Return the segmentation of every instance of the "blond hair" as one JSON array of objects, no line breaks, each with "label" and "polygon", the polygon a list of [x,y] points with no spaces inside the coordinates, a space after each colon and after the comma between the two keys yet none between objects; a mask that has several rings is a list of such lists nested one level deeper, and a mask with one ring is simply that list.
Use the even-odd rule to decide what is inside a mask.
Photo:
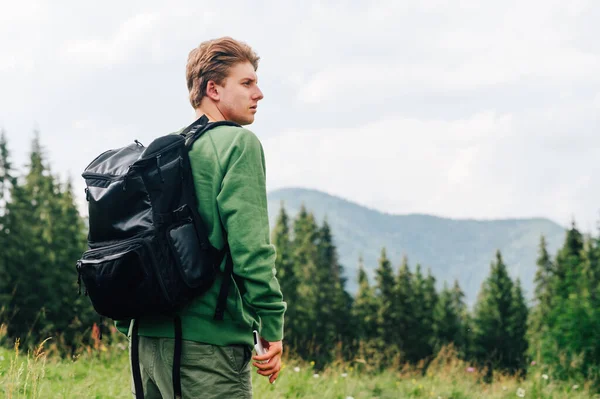
[{"label": "blond hair", "polygon": [[230,37],[224,37],[203,42],[189,53],[186,69],[186,77],[190,103],[194,109],[198,108],[203,98],[206,94],[207,83],[212,80],[216,83],[221,85],[228,76],[230,68],[238,63],[249,62],[253,65],[255,71],[257,70],[260,57],[245,43],[235,40]]}]

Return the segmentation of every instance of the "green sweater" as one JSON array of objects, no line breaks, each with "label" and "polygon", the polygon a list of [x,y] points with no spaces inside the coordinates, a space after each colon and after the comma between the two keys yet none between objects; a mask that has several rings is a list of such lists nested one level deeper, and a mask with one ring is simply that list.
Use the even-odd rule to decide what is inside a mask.
[{"label": "green sweater", "polygon": [[[217,345],[245,344],[253,346],[252,330],[256,329],[266,341],[278,341],[283,339],[283,326],[286,304],[283,300],[275,269],[275,248],[270,242],[265,179],[266,175],[264,153],[259,139],[248,129],[228,126],[221,126],[210,130],[195,142],[189,154],[191,163],[200,214],[208,230],[210,241],[215,248],[222,249],[225,244],[224,226],[226,230],[233,263],[234,278],[231,282],[224,319],[217,322],[213,318],[223,273],[218,274],[217,279],[209,291],[195,300],[179,312],[182,322],[183,339]],[[139,335],[155,337],[174,337],[173,321],[169,318],[154,317],[139,320]],[[116,321],[117,328],[126,334],[130,323]],[[220,268],[222,273],[226,264],[224,260]]]}]

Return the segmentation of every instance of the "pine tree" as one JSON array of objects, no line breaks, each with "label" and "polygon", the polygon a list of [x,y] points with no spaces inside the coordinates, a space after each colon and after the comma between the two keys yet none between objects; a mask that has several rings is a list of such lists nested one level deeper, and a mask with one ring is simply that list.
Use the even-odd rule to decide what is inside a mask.
[{"label": "pine tree", "polygon": [[465,295],[460,286],[458,280],[455,280],[452,289],[452,296],[453,306],[456,313],[459,317],[462,329],[456,337],[454,342],[459,355],[464,359],[469,358],[472,352],[473,334],[472,330],[473,324],[472,317],[468,310],[464,301]]},{"label": "pine tree", "polygon": [[416,318],[414,285],[413,282],[414,277],[410,270],[409,264],[407,256],[403,256],[402,262],[397,275],[395,295],[396,307],[396,320],[395,325],[396,331],[394,343],[398,346],[409,362],[416,362],[419,357],[419,350],[417,346],[419,342],[418,333],[415,333],[418,327]]},{"label": "pine tree", "polygon": [[313,214],[308,212],[303,204],[294,222],[293,252],[294,274],[298,280],[297,289],[298,301],[292,305],[296,316],[295,323],[296,329],[294,333],[297,339],[292,343],[300,356],[305,357],[314,352],[324,344],[315,334],[315,330],[322,330],[321,325],[322,321],[317,318],[317,311],[320,306],[320,288],[316,280],[318,278],[317,251],[318,227]]},{"label": "pine tree", "polygon": [[466,311],[466,307],[463,301],[464,295],[456,280],[454,286],[451,290],[445,281],[434,310],[434,347],[437,352],[443,347],[452,344],[459,355],[464,357],[465,341],[465,336],[464,332],[465,328],[463,316]]},{"label": "pine tree", "polygon": [[385,344],[392,345],[397,343],[397,326],[396,322],[397,318],[395,302],[395,280],[390,260],[387,258],[386,249],[382,248],[378,266],[376,270],[376,293],[378,301],[378,309],[377,313],[378,327],[378,334]]},{"label": "pine tree", "polygon": [[9,298],[8,293],[11,289],[8,285],[10,279],[7,273],[8,255],[7,250],[9,242],[8,235],[10,231],[6,226],[7,220],[6,210],[9,199],[9,194],[16,182],[13,173],[5,130],[1,130],[0,133],[0,248],[3,248],[0,252],[0,305],[0,325],[7,320],[5,320],[7,309],[3,309]]},{"label": "pine tree", "polygon": [[495,368],[511,370],[510,357],[512,343],[510,339],[510,320],[513,307],[513,283],[509,276],[501,255],[500,251],[496,252],[496,262],[492,262],[490,275],[484,282],[474,310],[474,354],[479,362],[488,366],[490,373]]},{"label": "pine tree", "polygon": [[77,289],[75,263],[86,246],[84,226],[76,208],[70,182],[63,189],[47,167],[37,131],[32,144],[28,171],[23,184],[13,184],[10,194],[11,200],[7,207],[5,229],[9,232],[5,236],[5,278],[0,284],[0,300],[8,307],[8,336],[29,340],[26,344],[32,345],[51,335],[61,335],[67,345],[72,344],[78,329],[88,321],[93,314],[87,298],[76,299]]},{"label": "pine tree", "polygon": [[4,214],[6,209],[6,205],[9,199],[9,193],[12,185],[16,183],[13,173],[12,165],[5,131],[2,129],[0,132],[0,219]]},{"label": "pine tree", "polygon": [[350,310],[344,290],[342,277],[343,269],[338,260],[337,250],[334,244],[329,224],[325,220],[322,226],[317,231],[317,273],[312,282],[318,289],[319,306],[315,309],[317,324],[314,333],[322,345],[315,354],[321,364],[328,363],[334,354],[334,345],[342,342],[345,338],[347,320],[350,314]]},{"label": "pine tree", "polygon": [[600,237],[596,238],[592,236],[588,236],[585,241],[583,251],[583,268],[582,272],[584,276],[584,287],[590,294],[592,301],[597,302],[599,298],[598,291],[600,283]]},{"label": "pine tree", "polygon": [[534,314],[535,318],[533,328],[536,333],[542,331],[543,323],[550,309],[552,296],[551,285],[554,272],[554,268],[549,254],[547,250],[547,244],[544,236],[542,236],[540,240],[539,249],[539,255],[537,261],[537,268],[534,283],[535,281],[535,292],[536,310]]},{"label": "pine tree", "polygon": [[528,310],[519,279],[517,279],[513,288],[508,330],[510,342],[507,364],[509,371],[516,373],[525,370],[527,365],[526,356],[528,346],[528,342],[526,337],[527,331]]},{"label": "pine tree", "polygon": [[8,232],[6,239],[6,279],[3,283],[0,293],[1,302],[8,304],[10,315],[8,336],[24,338],[29,330],[36,339],[35,333],[45,327],[45,306],[55,298],[50,287],[44,284],[48,274],[53,272],[50,258],[47,249],[48,227],[50,223],[50,209],[49,202],[55,198],[54,183],[44,163],[42,150],[39,141],[39,136],[36,132],[30,156],[29,171],[25,178],[25,184],[13,186],[10,195],[12,200],[7,206],[6,228]]},{"label": "pine tree", "polygon": [[323,337],[331,338],[331,342],[342,344],[346,344],[350,342],[352,329],[348,322],[351,312],[351,298],[345,290],[346,278],[345,280],[343,267],[339,262],[338,255],[331,229],[326,219],[319,231],[318,250],[319,262],[321,295],[323,295],[324,306],[321,307],[322,311],[320,317],[327,319],[326,330]]},{"label": "pine tree", "polygon": [[547,318],[552,306],[552,288],[554,276],[554,265],[548,252],[545,237],[541,236],[540,240],[538,258],[536,263],[537,267],[535,278],[534,305],[531,316],[529,319],[529,330],[528,334],[532,345],[530,345],[531,354],[535,357],[539,349],[537,345],[540,337],[549,328]]},{"label": "pine tree", "polygon": [[276,259],[275,263],[277,272],[277,276],[283,295],[284,300],[287,304],[287,307],[284,327],[287,343],[294,343],[296,330],[295,324],[296,316],[296,304],[298,300],[297,291],[298,280],[295,274],[293,258],[293,249],[290,235],[289,218],[282,202],[279,214],[272,232],[272,241],[276,249]]},{"label": "pine tree", "polygon": [[432,355],[434,342],[433,331],[433,315],[435,303],[437,302],[437,294],[435,288],[435,279],[431,274],[430,270],[426,279],[423,275],[420,264],[417,263],[412,283],[413,301],[412,309],[415,324],[414,324],[412,332],[414,344],[412,350],[412,361],[416,361],[427,358]]},{"label": "pine tree", "polygon": [[577,285],[583,264],[583,253],[584,245],[583,236],[578,230],[573,220],[571,228],[567,232],[564,244],[557,255],[555,268],[554,269],[556,278],[553,279],[553,287],[554,295],[561,298],[568,298],[570,294],[578,292],[580,287]]},{"label": "pine tree", "polygon": [[[589,293],[589,314],[591,331],[600,331],[600,222],[598,225],[598,237],[590,237],[586,247],[584,275]],[[598,367],[600,366],[600,341],[591,336],[590,342],[590,346],[586,352],[587,358],[585,363]]]},{"label": "pine tree", "polygon": [[375,295],[374,288],[370,286],[368,277],[364,267],[362,256],[359,260],[358,285],[358,290],[352,308],[352,320],[355,327],[355,338],[357,341],[354,346],[355,350],[362,345],[370,345],[378,338],[378,319],[377,315],[378,307],[378,303]]},{"label": "pine tree", "polygon": [[[563,247],[558,252],[555,263],[555,273],[552,282],[552,305],[547,317],[547,323],[549,327],[538,340],[539,356],[544,363],[554,365],[555,378],[567,379],[580,375],[586,376],[596,368],[599,362],[595,354],[598,353],[596,332],[600,326],[596,317],[597,313],[593,306],[594,302],[589,287],[589,283],[585,265],[584,240],[573,221],[571,228],[567,232]],[[577,368],[571,365],[578,364]]]}]

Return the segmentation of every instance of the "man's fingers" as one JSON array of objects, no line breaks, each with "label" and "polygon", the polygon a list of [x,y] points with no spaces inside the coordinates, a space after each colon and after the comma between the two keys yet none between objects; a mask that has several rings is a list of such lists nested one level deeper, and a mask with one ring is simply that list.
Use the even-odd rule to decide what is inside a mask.
[{"label": "man's fingers", "polygon": [[[279,358],[275,358],[273,362],[270,362],[266,364],[262,364],[261,366],[267,366],[263,368],[259,368],[259,370],[257,370],[257,373],[265,376],[269,376],[277,372],[281,369],[281,361]],[[257,368],[260,364],[254,364]]]},{"label": "man's fingers", "polygon": [[259,368],[257,369],[265,370],[273,368],[274,365],[277,360],[276,356],[275,358],[271,358],[269,362],[265,363],[254,363],[255,367]]},{"label": "man's fingers", "polygon": [[272,375],[270,376],[269,381],[271,384],[275,382],[276,378],[277,379],[280,372],[280,370],[278,371]]},{"label": "man's fingers", "polygon": [[274,357],[278,354],[282,352],[282,347],[280,346],[271,346],[268,351],[268,352],[263,355],[256,355],[251,358],[254,360],[259,361],[263,361],[268,360]]}]

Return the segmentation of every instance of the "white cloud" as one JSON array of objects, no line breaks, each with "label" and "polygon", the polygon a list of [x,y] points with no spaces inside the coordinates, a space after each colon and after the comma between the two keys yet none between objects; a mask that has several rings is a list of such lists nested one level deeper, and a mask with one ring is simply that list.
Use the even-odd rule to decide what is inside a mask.
[{"label": "white cloud", "polygon": [[112,65],[117,63],[121,63],[126,61],[141,48],[146,48],[149,44],[152,50],[156,50],[160,51],[160,46],[153,41],[151,35],[156,27],[160,17],[158,13],[150,12],[136,15],[122,23],[118,30],[110,38],[92,39],[75,39],[67,41],[63,48],[63,52],[71,62],[75,61],[84,62],[94,65]]},{"label": "white cloud", "polygon": [[[523,125],[509,114],[501,115],[487,111],[467,119],[443,120],[388,119],[349,129],[320,129],[290,130],[281,136],[265,139],[263,143],[266,151],[269,189],[292,185],[315,188],[344,197],[381,210],[397,213],[430,213],[458,218],[470,217],[483,218],[546,216],[566,225],[573,214],[586,223],[594,217],[597,207],[584,189],[589,187],[592,172],[584,167],[600,155],[600,147],[582,157],[579,153],[562,153],[562,159],[554,158],[552,151],[525,137],[526,131],[520,130]],[[553,133],[549,131],[541,140],[551,138]],[[557,166],[563,171],[548,170]]]},{"label": "white cloud", "polygon": [[[274,188],[286,186],[291,182],[301,186],[314,187],[355,199],[373,206],[380,207],[378,198],[398,201],[395,205],[387,206],[387,210],[395,212],[421,212],[431,208],[445,214],[456,215],[465,212],[439,195],[447,192],[449,184],[455,187],[463,183],[466,190],[470,190],[468,183],[474,183],[472,174],[479,176],[476,167],[482,156],[487,156],[497,142],[513,134],[509,115],[498,116],[492,113],[483,113],[466,120],[442,121],[425,121],[413,119],[389,119],[350,129],[291,130],[282,135],[264,140],[270,186]],[[455,194],[456,200],[461,201],[460,194]],[[469,212],[479,212],[476,207]]]},{"label": "white cloud", "polygon": [[[466,91],[537,79],[547,85],[583,83],[600,84],[600,54],[577,47],[577,19],[591,7],[589,2],[577,2],[564,11],[560,2],[552,1],[487,3],[485,7],[478,2],[460,2],[460,7],[455,3],[434,1],[427,4],[394,7],[387,3],[383,6],[374,5],[361,13],[343,11],[335,33],[319,45],[326,33],[322,27],[318,33],[309,25],[303,29],[313,29],[307,40],[314,49],[309,59],[319,60],[317,68],[298,89],[298,100],[309,104],[332,103],[342,106],[358,99],[392,96],[396,93],[410,94],[432,92],[439,95],[455,91]],[[326,46],[335,41],[337,46]],[[321,14],[314,13],[318,21]],[[347,54],[339,56],[345,50]]]},{"label": "white cloud", "polygon": [[549,216],[566,225],[573,213],[580,221],[595,222],[600,192],[589,176],[597,167],[600,120],[600,48],[597,43],[600,8],[596,2],[547,0],[493,2],[428,0],[361,2],[254,2],[180,1],[176,6],[156,1],[137,1],[124,8],[120,2],[108,0],[100,5],[71,1],[57,6],[37,1],[0,5],[0,127],[5,127],[16,158],[24,159],[32,126],[38,125],[56,171],[70,171],[76,183],[88,160],[108,146],[119,146],[135,138],[148,142],[157,135],[186,124],[191,116],[183,75],[187,52],[201,41],[226,34],[249,42],[262,57],[259,78],[266,94],[256,125],[251,126],[265,143],[270,188],[299,185],[317,188],[391,212],[422,212],[458,217]]},{"label": "white cloud", "polygon": [[593,105],[596,109],[600,110],[600,92],[598,92],[595,97],[593,101]]}]

